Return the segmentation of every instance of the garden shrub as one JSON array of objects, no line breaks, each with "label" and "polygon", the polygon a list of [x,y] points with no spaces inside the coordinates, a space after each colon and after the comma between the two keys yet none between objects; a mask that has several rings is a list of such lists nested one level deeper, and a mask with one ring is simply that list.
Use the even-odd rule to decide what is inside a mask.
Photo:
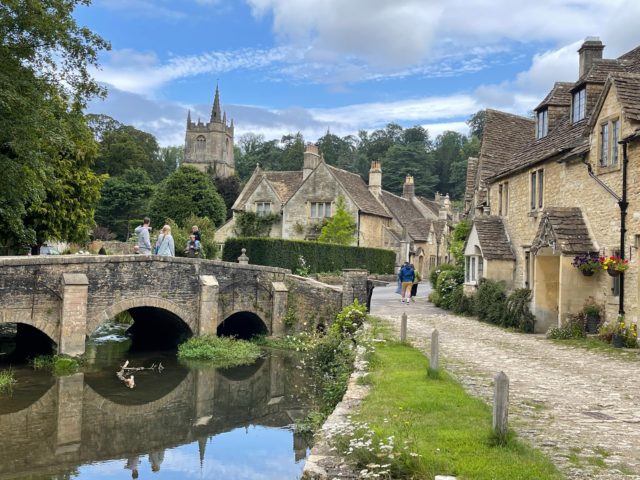
[{"label": "garden shrub", "polygon": [[475,298],[474,310],[480,320],[501,326],[505,313],[506,288],[503,282],[497,282],[484,278],[479,281],[478,291]]},{"label": "garden shrub", "polygon": [[345,337],[352,337],[355,333],[362,325],[367,315],[367,307],[355,299],[353,303],[343,308],[337,315],[335,320],[330,328],[330,333]]},{"label": "garden shrub", "polygon": [[517,289],[508,296],[506,300],[505,310],[502,322],[502,325],[506,327],[512,327],[527,333],[533,333],[535,324],[535,317],[531,312],[529,308],[532,292],[528,288]]},{"label": "garden shrub", "polygon": [[461,285],[458,272],[455,270],[444,270],[438,277],[436,290],[440,296],[441,307],[447,309],[452,309],[452,299],[454,295],[454,292],[457,286]]},{"label": "garden shrub", "polygon": [[466,315],[474,315],[474,308],[475,296],[464,295],[464,289],[463,285],[458,285],[452,293],[451,298],[452,311],[457,314]]},{"label": "garden shrub", "polygon": [[448,270],[452,270],[458,268],[454,265],[445,263],[437,266],[430,272],[429,277],[431,285],[434,290],[437,288],[437,281],[439,274],[443,272]]},{"label": "garden shrub", "polygon": [[350,268],[361,268],[376,274],[388,274],[393,273],[395,265],[395,253],[389,250],[347,246],[308,241],[267,238],[245,237],[227,239],[224,246],[222,259],[231,262],[236,262],[241,253],[241,248],[246,248],[250,263],[254,264],[285,268],[294,271],[300,267],[300,257],[303,258],[311,273],[339,271]]}]

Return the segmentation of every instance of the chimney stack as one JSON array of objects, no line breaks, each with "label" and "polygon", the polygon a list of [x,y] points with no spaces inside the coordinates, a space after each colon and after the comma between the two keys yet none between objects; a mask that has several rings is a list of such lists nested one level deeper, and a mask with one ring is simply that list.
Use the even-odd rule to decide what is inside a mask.
[{"label": "chimney stack", "polygon": [[451,209],[450,198],[448,194],[446,194],[443,198],[443,199],[440,206],[439,213],[439,219],[442,220],[447,220]]},{"label": "chimney stack", "polygon": [[318,166],[321,161],[317,145],[311,143],[307,143],[304,153],[303,168],[303,179],[306,179],[314,169]]},{"label": "chimney stack", "polygon": [[579,78],[588,72],[594,60],[603,58],[603,54],[604,46],[599,38],[600,37],[587,37],[578,51],[579,55]]},{"label": "chimney stack", "polygon": [[405,182],[403,186],[403,195],[402,193],[403,198],[407,199],[409,200],[415,196],[414,180],[412,175],[407,175],[405,179]]},{"label": "chimney stack", "polygon": [[378,160],[373,160],[371,163],[371,167],[369,173],[369,181],[368,186],[369,190],[374,196],[378,197],[381,193],[382,189],[382,184],[381,186],[382,179],[381,162]]}]

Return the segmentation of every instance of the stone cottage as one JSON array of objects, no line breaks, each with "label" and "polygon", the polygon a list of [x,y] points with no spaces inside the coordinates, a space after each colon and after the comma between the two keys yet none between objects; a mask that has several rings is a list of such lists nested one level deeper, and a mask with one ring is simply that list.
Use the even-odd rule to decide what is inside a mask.
[{"label": "stone cottage", "polygon": [[308,144],[305,150],[302,171],[264,171],[258,165],[232,207],[234,217],[216,232],[216,242],[223,243],[226,238],[235,235],[235,221],[242,211],[251,211],[261,215],[273,213],[279,214],[268,235],[275,238],[296,239],[315,239],[319,236],[323,222],[334,215],[339,195],[344,198],[346,208],[356,222],[354,245],[395,250],[398,265],[407,260],[414,262],[421,273],[426,274],[431,267],[448,260],[448,237],[451,224],[454,219],[448,196],[436,195],[435,201],[415,195],[413,177],[407,176],[401,197],[382,190],[382,172],[379,160],[372,162],[368,185],[359,175],[328,165],[320,154],[316,145]]},{"label": "stone cottage", "polygon": [[[568,314],[579,312],[590,296],[603,305],[608,321],[625,312],[628,319],[637,322],[639,313],[638,249],[640,239],[640,46],[615,59],[602,59],[604,46],[598,38],[588,38],[579,49],[580,68],[577,81],[571,83],[557,82],[535,110],[535,121],[523,118],[514,120],[512,115],[488,111],[480,158],[469,162],[465,199],[466,213],[473,221],[473,230],[466,246],[466,291],[472,291],[481,277],[504,280],[510,288],[531,288],[533,293],[532,310],[537,318],[536,331],[546,331],[549,327],[562,324]],[[626,256],[631,267],[623,276],[611,277],[605,272],[586,277],[572,265],[575,255],[590,253]],[[500,165],[490,162],[500,156]]]}]

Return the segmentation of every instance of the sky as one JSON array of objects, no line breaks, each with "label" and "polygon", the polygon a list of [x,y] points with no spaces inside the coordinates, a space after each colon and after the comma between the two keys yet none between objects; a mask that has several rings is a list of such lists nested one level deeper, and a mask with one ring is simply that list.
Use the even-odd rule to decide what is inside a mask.
[{"label": "sky", "polygon": [[161,146],[183,145],[187,113],[190,109],[193,120],[209,121],[215,88],[219,87],[222,108],[234,122],[236,143],[244,133],[258,134],[269,140],[300,132],[312,143],[328,131],[341,137],[378,129],[393,121],[404,127],[423,125],[433,138],[447,129],[467,133],[466,120],[479,109],[492,108],[527,116],[557,81],[576,81],[578,74],[578,49],[586,37],[597,36],[605,43],[604,58],[614,58],[640,44],[640,3],[636,0],[162,0],[93,0],[91,5],[77,8],[75,19],[110,42],[112,49],[100,55],[100,68],[91,73],[109,89],[107,98],[90,103],[88,112],[105,114],[156,136]]}]

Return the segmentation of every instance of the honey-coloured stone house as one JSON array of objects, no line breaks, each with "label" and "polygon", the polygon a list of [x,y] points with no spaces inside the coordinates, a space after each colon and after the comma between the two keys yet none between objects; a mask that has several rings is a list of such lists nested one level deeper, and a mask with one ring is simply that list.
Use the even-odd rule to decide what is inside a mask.
[{"label": "honey-coloured stone house", "polygon": [[412,176],[406,176],[402,197],[382,190],[382,170],[380,161],[372,161],[368,184],[358,175],[327,164],[314,144],[307,144],[305,151],[302,171],[264,171],[258,165],[232,207],[233,217],[216,232],[216,241],[221,244],[229,237],[235,235],[235,223],[238,213],[250,210],[258,214],[276,213],[280,216],[272,225],[269,237],[291,239],[315,239],[319,235],[322,222],[335,214],[338,197],[344,197],[347,210],[356,222],[356,234],[354,240],[355,246],[391,249],[395,252],[397,265],[410,260],[424,276],[436,265],[448,261],[448,238],[454,217],[449,196],[436,194],[434,201],[416,195]]},{"label": "honey-coloured stone house", "polygon": [[[536,331],[543,332],[566,321],[567,315],[580,311],[590,296],[603,306],[607,322],[622,314],[632,322],[638,322],[640,289],[638,280],[640,235],[640,46],[615,59],[602,59],[604,46],[598,38],[588,38],[579,49],[580,68],[578,78],[574,83],[558,82],[536,108],[534,120],[494,111],[487,111],[480,157],[469,162],[465,200],[466,215],[473,220],[472,231],[466,245],[466,292],[473,291],[482,277],[504,280],[510,288],[529,288],[533,291],[532,310],[536,317]],[[572,265],[574,256],[595,251],[602,255],[622,255],[630,261],[630,269],[622,276],[614,278],[602,271],[593,276],[585,276]],[[494,161],[499,151],[499,165]]]}]

